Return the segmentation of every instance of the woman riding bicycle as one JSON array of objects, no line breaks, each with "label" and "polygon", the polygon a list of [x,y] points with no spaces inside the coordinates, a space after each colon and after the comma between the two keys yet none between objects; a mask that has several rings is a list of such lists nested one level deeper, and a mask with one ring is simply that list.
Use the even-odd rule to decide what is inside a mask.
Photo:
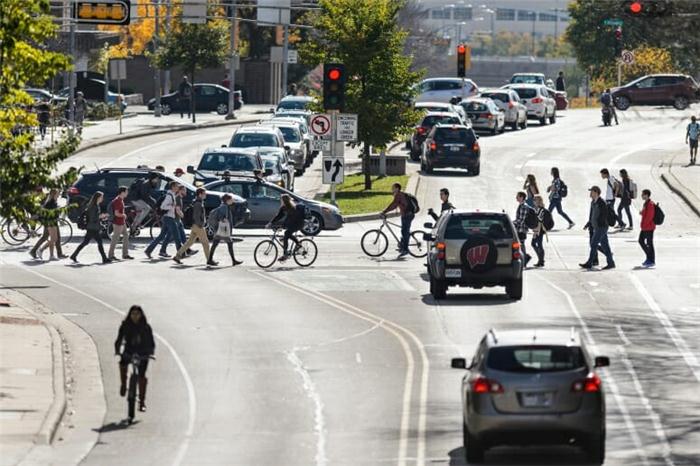
[{"label": "woman riding bicycle", "polygon": [[[143,357],[140,362],[139,372],[141,376],[138,381],[139,395],[139,410],[143,412],[146,410],[145,401],[147,381],[148,380],[145,376],[150,356],[154,354],[155,346],[152,330],[147,320],[142,308],[138,305],[132,305],[127,315],[120,326],[117,338],[115,342],[115,354],[122,355],[119,363],[120,377],[120,396],[125,396],[126,392],[127,372],[129,363],[133,354],[137,354]],[[122,342],[124,342],[124,350],[120,353]]]},{"label": "woman riding bicycle", "polygon": [[305,218],[306,208],[303,204],[295,204],[291,197],[287,194],[281,195],[281,206],[278,212],[272,220],[265,227],[270,228],[272,224],[277,222],[284,217],[283,225],[285,229],[283,240],[284,255],[278,260],[281,262],[288,259],[290,255],[288,245],[290,238],[298,248],[299,242],[294,234],[303,227]]}]

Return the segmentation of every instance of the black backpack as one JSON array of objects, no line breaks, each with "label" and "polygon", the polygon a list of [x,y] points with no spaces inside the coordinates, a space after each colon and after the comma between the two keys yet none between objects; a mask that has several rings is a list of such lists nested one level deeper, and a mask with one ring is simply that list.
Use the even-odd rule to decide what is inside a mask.
[{"label": "black backpack", "polygon": [[137,178],[129,187],[127,198],[129,200],[134,200],[139,199],[141,188],[145,180],[142,178]]},{"label": "black backpack", "polygon": [[601,103],[606,106],[609,106],[611,103],[611,95],[608,93],[604,93],[601,97]]},{"label": "black backpack", "polygon": [[562,181],[560,179],[560,187],[559,194],[561,198],[563,198],[567,197],[568,193],[568,188],[566,184]]},{"label": "black backpack", "polygon": [[554,227],[555,221],[554,223],[553,217],[551,213],[548,209],[544,208],[546,209],[542,209],[542,223],[546,231],[551,231]]},{"label": "black backpack", "polygon": [[186,225],[192,225],[193,223],[193,209],[192,204],[190,204],[184,209],[183,214],[183,223]]},{"label": "black backpack", "polygon": [[613,227],[617,224],[617,219],[614,208],[609,204],[607,204],[607,223],[609,227]]},{"label": "black backpack", "polygon": [[654,225],[661,225],[663,224],[665,219],[665,215],[658,202],[655,206],[653,221]]},{"label": "black backpack", "polygon": [[87,209],[84,209],[80,214],[77,220],[77,224],[78,228],[82,230],[86,230],[87,228]]},{"label": "black backpack", "polygon": [[534,209],[530,208],[528,208],[524,223],[527,228],[532,229],[533,229],[537,228],[539,224],[539,220],[536,213],[535,213]]},{"label": "black backpack", "polygon": [[419,204],[417,198],[413,195],[408,193],[404,193],[407,199],[408,206],[408,210],[410,213],[417,214],[420,210]]}]

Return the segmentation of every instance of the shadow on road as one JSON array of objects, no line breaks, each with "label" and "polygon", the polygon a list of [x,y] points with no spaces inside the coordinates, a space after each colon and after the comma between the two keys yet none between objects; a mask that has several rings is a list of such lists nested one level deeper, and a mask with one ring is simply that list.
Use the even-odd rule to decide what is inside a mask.
[{"label": "shadow on road", "polygon": [[517,301],[510,298],[504,294],[482,293],[464,293],[458,294],[452,293],[448,293],[447,297],[441,300],[437,300],[430,294],[424,294],[421,299],[423,303],[428,305],[447,304],[457,306],[495,306],[513,303]]},{"label": "shadow on road", "polygon": [[[579,449],[566,447],[550,447],[551,449],[541,447],[531,448],[498,447],[491,450],[487,451],[485,460],[482,464],[504,466],[539,466],[556,465],[560,466],[567,465],[587,466],[590,464],[585,459],[583,452]],[[449,466],[463,466],[471,464],[466,462],[464,446],[461,446],[448,452],[450,460]]]},{"label": "shadow on road", "polygon": [[96,432],[102,434],[126,429],[139,423],[141,421],[135,420],[130,424],[126,418],[118,422],[114,422],[104,425],[98,428],[92,430]]}]

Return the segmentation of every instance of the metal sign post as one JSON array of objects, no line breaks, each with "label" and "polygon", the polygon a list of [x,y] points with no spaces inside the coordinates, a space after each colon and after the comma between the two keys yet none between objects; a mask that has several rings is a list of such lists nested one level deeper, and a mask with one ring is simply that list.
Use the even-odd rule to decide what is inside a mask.
[{"label": "metal sign post", "polygon": [[[331,158],[335,160],[336,151],[336,147],[337,134],[336,134],[338,110],[330,110],[331,120]],[[336,184],[332,178],[331,183],[331,204],[337,207],[336,196]]]},{"label": "metal sign post", "polygon": [[109,61],[109,70],[110,80],[117,80],[117,89],[118,95],[117,100],[117,104],[119,112],[119,134],[122,134],[122,117],[121,84],[121,80],[126,78],[126,59],[113,59]]}]

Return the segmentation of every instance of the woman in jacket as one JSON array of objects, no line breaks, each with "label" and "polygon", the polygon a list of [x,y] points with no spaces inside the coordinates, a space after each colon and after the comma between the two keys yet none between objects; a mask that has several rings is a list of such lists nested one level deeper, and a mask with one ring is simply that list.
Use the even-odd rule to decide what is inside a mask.
[{"label": "woman in jacket", "polygon": [[242,264],[242,261],[236,260],[231,237],[231,232],[234,221],[232,206],[234,202],[233,197],[229,194],[224,194],[221,205],[214,210],[212,217],[213,221],[214,237],[207,265],[215,266],[219,263],[213,260],[215,251],[221,241],[226,242],[233,266]]},{"label": "woman in jacket", "polygon": [[620,195],[621,199],[617,208],[618,226],[620,230],[624,230],[627,226],[623,221],[622,212],[624,208],[629,223],[628,230],[633,230],[633,223],[630,206],[631,206],[632,192],[632,181],[627,173],[626,169],[621,169],[619,173],[621,178],[622,187]]},{"label": "woman in jacket", "polygon": [[283,238],[283,247],[284,251],[283,256],[278,260],[281,262],[287,260],[290,254],[288,245],[290,238],[298,247],[299,243],[294,234],[303,227],[305,218],[304,211],[304,206],[295,204],[290,195],[284,194],[281,197],[281,206],[278,212],[272,220],[266,226],[268,229],[273,224],[284,218],[284,226],[285,230]]},{"label": "woman in jacket", "polygon": [[655,251],[653,242],[653,238],[656,225],[654,221],[656,205],[650,198],[650,190],[644,189],[642,192],[641,196],[644,202],[642,209],[640,213],[642,217],[640,224],[640,228],[639,243],[646,255],[646,259],[642,264],[643,268],[655,267]]},{"label": "woman in jacket", "polygon": [[551,169],[552,183],[548,188],[550,204],[548,209],[552,214],[555,208],[561,217],[562,216],[569,224],[569,229],[571,229],[575,224],[562,208],[562,189],[563,183],[560,177],[560,173],[558,167],[552,167]]},{"label": "woman in jacket", "polygon": [[537,227],[533,229],[533,236],[531,242],[532,247],[536,253],[538,260],[534,267],[544,267],[544,263],[545,253],[543,245],[543,239],[546,232],[543,225],[545,205],[542,196],[536,195],[534,198],[534,208],[533,208],[538,219],[538,223]]},{"label": "woman in jacket", "polygon": [[523,186],[523,191],[524,189],[527,195],[526,200],[526,204],[531,207],[534,207],[535,203],[534,202],[534,197],[539,194],[539,190],[537,184],[535,176],[532,174],[528,174],[525,182]]},{"label": "woman in jacket", "polygon": [[103,199],[104,195],[101,191],[96,191],[92,196],[86,208],[87,215],[86,230],[85,237],[81,243],[70,257],[73,262],[78,263],[77,257],[81,250],[89,243],[92,238],[97,244],[103,263],[108,263],[112,262],[106,255],[104,249],[101,236],[101,220],[108,217],[108,214],[102,213],[100,205]]},{"label": "woman in jacket", "polygon": [[54,188],[50,190],[50,192],[43,206],[44,210],[41,215],[43,224],[48,236],[46,243],[37,251],[39,260],[43,260],[42,253],[48,248],[50,252],[49,260],[52,261],[57,259],[54,253],[55,251],[58,240],[58,225],[57,221],[58,209],[58,205],[57,201],[59,196],[59,190]]},{"label": "woman in jacket", "polygon": [[120,356],[119,368],[120,376],[120,395],[125,397],[126,389],[128,365],[133,355],[137,354],[142,357],[139,364],[139,370],[140,376],[138,381],[139,395],[139,410],[143,412],[147,409],[145,403],[147,380],[146,373],[150,356],[154,355],[155,345],[152,329],[148,323],[142,308],[138,305],[132,305],[127,315],[120,325],[117,338],[114,344],[115,354]]}]

